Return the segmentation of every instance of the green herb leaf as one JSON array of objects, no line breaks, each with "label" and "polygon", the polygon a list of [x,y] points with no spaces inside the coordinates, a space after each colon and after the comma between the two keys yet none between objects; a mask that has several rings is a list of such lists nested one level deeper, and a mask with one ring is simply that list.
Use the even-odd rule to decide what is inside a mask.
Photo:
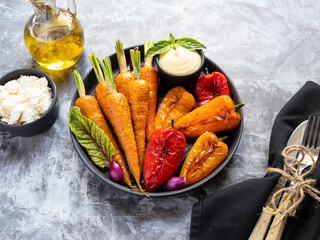
[{"label": "green herb leaf", "polygon": [[154,45],[154,47],[149,48],[145,55],[145,59],[155,56],[155,55],[164,53],[168,51],[172,48],[176,51],[177,46],[183,47],[184,48],[190,50],[206,49],[206,47],[202,44],[196,40],[191,38],[184,38],[178,39],[176,42],[175,38],[172,33],[170,33],[169,40],[170,41],[164,40],[162,40],[158,42]]},{"label": "green herb leaf", "polygon": [[206,47],[202,44],[196,40],[191,38],[181,38],[177,40],[176,45],[182,47],[186,49],[191,50],[206,49]]},{"label": "green herb leaf", "polygon": [[175,38],[171,32],[169,36],[169,40],[171,43],[172,44],[176,43],[175,42]]},{"label": "green herb leaf", "polygon": [[162,40],[158,42],[153,46],[154,47],[149,48],[145,56],[145,59],[152,57],[158,54],[164,53],[170,50],[171,48],[172,47],[170,42],[166,40]]},{"label": "green herb leaf", "polygon": [[94,122],[87,118],[82,115],[78,107],[72,106],[74,107],[70,107],[70,111],[68,115],[68,119],[69,119],[68,123],[71,130],[74,134],[79,142],[87,151],[91,159],[95,164],[101,168],[108,167],[113,160],[113,156],[115,152],[114,147],[102,129],[99,128]]}]

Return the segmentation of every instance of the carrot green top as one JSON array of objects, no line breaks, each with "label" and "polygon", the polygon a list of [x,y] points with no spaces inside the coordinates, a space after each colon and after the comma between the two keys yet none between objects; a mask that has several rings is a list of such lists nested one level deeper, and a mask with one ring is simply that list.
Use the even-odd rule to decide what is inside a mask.
[{"label": "carrot green top", "polygon": [[134,73],[135,79],[139,79],[141,78],[141,74],[140,69],[141,66],[140,51],[131,49],[130,52],[131,59],[134,71]]},{"label": "carrot green top", "polygon": [[119,38],[117,42],[116,40],[116,44],[115,48],[118,61],[119,68],[121,73],[123,72],[127,72],[127,65],[124,51],[122,42],[121,42]]},{"label": "carrot green top", "polygon": [[[148,50],[149,49],[154,46],[154,40],[149,40],[151,41],[145,41],[144,44],[144,54],[146,57],[146,54]],[[152,66],[152,58],[154,57],[149,57],[145,59],[145,65],[148,66]]]},{"label": "carrot green top", "polygon": [[117,92],[115,83],[113,75],[111,62],[109,58],[107,57],[105,57],[103,61],[99,60],[96,56],[94,52],[93,52],[91,56],[89,54],[89,59],[93,68],[99,83],[106,81],[110,93],[114,93]]},{"label": "carrot green top", "polygon": [[88,57],[90,61],[96,75],[97,79],[99,83],[105,80],[101,69],[99,65],[99,61],[96,56],[94,52],[91,53],[93,54],[88,56]]},{"label": "carrot green top", "polygon": [[82,78],[81,77],[81,76],[78,71],[78,67],[76,65],[76,70],[74,70],[74,76],[78,91],[79,95],[79,97],[81,97],[85,95],[85,89]]},{"label": "carrot green top", "polygon": [[113,93],[117,92],[115,82],[113,75],[112,67],[110,58],[109,57],[105,57],[103,63],[101,60],[100,63],[101,67],[103,70],[105,78],[105,80],[107,84],[108,88],[111,93]]}]

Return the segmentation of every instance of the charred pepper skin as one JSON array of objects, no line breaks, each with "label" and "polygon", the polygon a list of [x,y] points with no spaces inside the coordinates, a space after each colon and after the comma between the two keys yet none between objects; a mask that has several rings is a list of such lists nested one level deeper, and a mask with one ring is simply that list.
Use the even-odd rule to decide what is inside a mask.
[{"label": "charred pepper skin", "polygon": [[226,78],[222,73],[218,72],[212,72],[210,75],[207,68],[206,67],[206,71],[207,75],[202,76],[196,83],[195,87],[195,91],[196,95],[200,102],[201,101],[206,100],[210,100],[222,95],[226,95],[230,97],[228,82]]},{"label": "charred pepper skin", "polygon": [[215,134],[210,132],[206,132],[199,137],[189,152],[184,162],[180,172],[180,177],[186,177],[186,183],[181,187],[185,187],[199,181],[209,175],[214,170],[223,162],[226,157],[228,153],[228,149],[227,145],[223,142],[219,140]]},{"label": "charred pepper skin", "polygon": [[169,127],[172,119],[176,122],[180,118],[192,110],[195,104],[195,100],[192,94],[191,94],[182,87],[178,86],[171,89],[166,95],[163,99],[157,111],[155,121],[155,128],[157,129]]},{"label": "charred pepper skin", "polygon": [[143,172],[143,178],[145,186],[147,191],[152,191],[166,182],[174,173],[177,169],[183,157],[186,147],[186,140],[183,134],[177,131],[172,128],[164,128],[160,129],[157,129],[153,132],[149,141],[145,155],[144,161]]},{"label": "charred pepper skin", "polygon": [[174,126],[176,130],[180,131],[187,137],[198,137],[202,134],[206,132],[211,132],[215,133],[232,129],[238,126],[241,119],[240,114],[235,111],[234,104],[230,96],[222,95],[195,109],[179,119]]},{"label": "charred pepper skin", "polygon": [[196,95],[200,102],[201,101],[206,100],[210,100],[222,95],[225,95],[230,96],[229,89],[226,77],[221,73],[219,72],[213,72],[210,74],[208,73],[208,69],[206,69],[207,75],[202,76],[196,83],[195,87],[195,91]]}]

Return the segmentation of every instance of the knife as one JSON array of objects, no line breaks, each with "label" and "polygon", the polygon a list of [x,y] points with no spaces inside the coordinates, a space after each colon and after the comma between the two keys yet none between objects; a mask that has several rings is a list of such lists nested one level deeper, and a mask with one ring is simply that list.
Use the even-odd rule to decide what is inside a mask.
[{"label": "knife", "polygon": [[[248,240],[264,240],[265,238],[266,233],[269,227],[271,220],[273,216],[264,211],[262,211],[256,224]],[[302,142],[303,135],[307,121],[307,120],[303,122],[293,131],[287,143],[287,147],[295,144],[301,144]],[[270,212],[274,211],[272,203],[272,196],[279,190],[285,187],[287,181],[286,177],[282,176],[281,175],[276,185],[271,192],[265,204],[265,209]],[[280,195],[279,198],[275,200],[275,205],[279,204],[280,199]],[[286,170],[286,166],[284,164],[284,170]]]}]

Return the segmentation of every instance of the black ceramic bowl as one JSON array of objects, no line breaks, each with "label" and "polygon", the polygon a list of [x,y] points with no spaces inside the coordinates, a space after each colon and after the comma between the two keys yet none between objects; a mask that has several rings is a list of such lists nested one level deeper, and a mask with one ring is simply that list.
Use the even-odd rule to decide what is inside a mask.
[{"label": "black ceramic bowl", "polygon": [[[228,154],[225,160],[211,173],[209,175],[198,182],[184,188],[173,191],[166,190],[164,186],[162,186],[152,192],[146,193],[151,197],[167,197],[186,192],[194,189],[200,186],[206,182],[213,179],[231,160],[237,148],[240,141],[243,129],[243,111],[241,108],[238,112],[240,113],[242,119],[239,125],[234,129],[216,134],[218,137],[227,136],[229,138],[225,141],[229,149]],[[101,169],[92,162],[86,150],[79,143],[71,131],[70,131],[73,144],[77,153],[79,154],[80,158],[91,172],[104,183],[110,185],[127,193],[140,196],[144,196],[142,193],[134,189],[131,189],[124,184],[118,183],[111,180],[108,176],[107,170]],[[204,68],[208,68],[209,72],[217,71],[223,73],[227,79],[231,97],[236,104],[241,103],[240,97],[235,86],[227,74],[222,69],[209,59],[205,57],[203,68],[200,69],[200,76],[206,75],[205,74]],[[93,69],[91,69],[87,75],[83,79],[85,87],[86,93],[93,95],[98,82]],[[158,104],[160,103],[166,94],[171,88],[162,84],[158,87]],[[116,76],[120,71],[118,65],[116,54],[111,54],[110,58],[113,70],[113,75]],[[183,161],[196,140],[197,139],[190,137],[187,141],[187,145]],[[144,66],[144,51],[143,45],[139,45],[139,49],[141,53],[141,60],[142,58],[141,66]],[[130,55],[129,50],[137,46],[134,46],[125,50],[126,59],[129,67],[129,63]],[[75,101],[79,97],[77,89],[71,102],[71,106],[74,106]],[[155,60],[153,62],[153,66],[156,67]],[[176,174],[176,177],[180,169],[178,169]],[[191,89],[192,93],[195,90]],[[132,182],[134,185],[134,180]]]},{"label": "black ceramic bowl", "polygon": [[163,69],[159,61],[159,57],[158,54],[155,58],[161,83],[169,87],[173,87],[178,86],[188,87],[193,84],[198,80],[202,70],[203,66],[205,63],[205,56],[203,50],[198,50],[199,55],[200,53],[201,59],[201,63],[198,69],[195,71],[189,74],[183,75],[178,75],[172,74]]},{"label": "black ceramic bowl", "polygon": [[52,90],[53,95],[53,99],[51,105],[47,111],[39,118],[31,122],[19,125],[10,125],[0,121],[0,129],[7,131],[15,135],[24,137],[33,136],[41,133],[50,128],[53,124],[57,118],[59,110],[59,104],[57,90],[56,86],[53,80],[45,73],[39,70],[33,69],[21,69],[10,72],[6,74],[0,78],[0,85],[3,85],[8,82],[12,80],[18,79],[21,75],[30,76],[45,77],[48,81],[48,85]]}]

